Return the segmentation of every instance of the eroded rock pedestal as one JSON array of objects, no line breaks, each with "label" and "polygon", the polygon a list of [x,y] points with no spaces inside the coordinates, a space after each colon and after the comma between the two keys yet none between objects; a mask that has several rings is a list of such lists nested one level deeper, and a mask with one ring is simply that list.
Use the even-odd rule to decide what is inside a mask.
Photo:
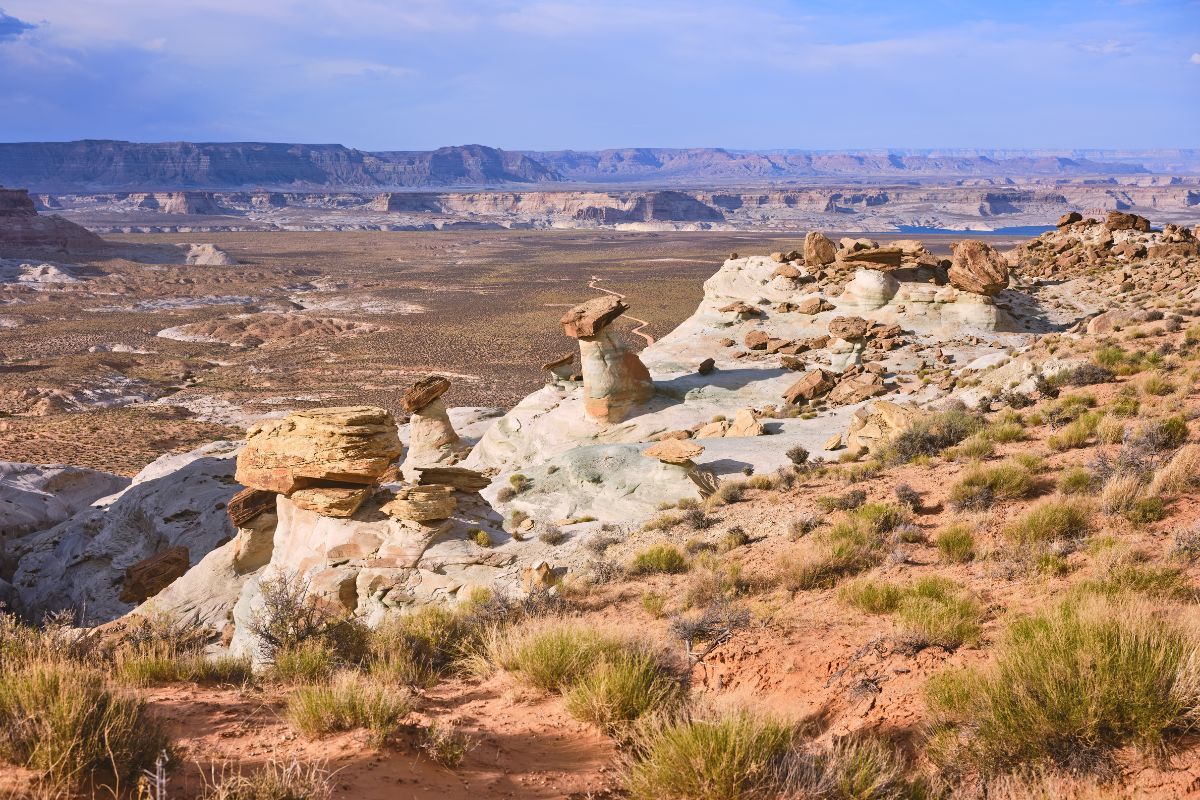
[{"label": "eroded rock pedestal", "polygon": [[608,331],[609,324],[627,310],[628,306],[616,296],[607,295],[576,306],[561,318],[565,334],[579,341],[582,367],[585,411],[590,418],[606,422],[621,422],[632,408],[649,400],[655,392],[649,372],[636,353],[629,350]]},{"label": "eroded rock pedestal", "polygon": [[416,480],[417,470],[423,467],[455,464],[470,450],[469,446],[462,442],[451,422],[442,397],[451,385],[447,378],[434,375],[420,380],[406,392],[403,400],[405,408],[410,414],[410,430],[409,449],[403,468],[406,479]]}]

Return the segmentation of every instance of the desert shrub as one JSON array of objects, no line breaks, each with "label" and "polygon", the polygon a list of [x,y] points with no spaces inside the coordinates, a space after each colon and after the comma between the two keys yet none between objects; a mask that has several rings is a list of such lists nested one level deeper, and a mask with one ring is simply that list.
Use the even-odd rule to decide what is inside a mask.
[{"label": "desert shrub", "polygon": [[681,521],[689,528],[693,530],[704,530],[714,525],[717,521],[716,517],[709,516],[701,507],[691,507],[683,512]]},{"label": "desert shrub", "polygon": [[1135,395],[1121,393],[1108,405],[1106,410],[1111,414],[1117,417],[1126,418],[1134,417],[1139,413],[1140,407],[1140,403]]},{"label": "desert shrub", "polygon": [[367,662],[369,672],[379,679],[414,688],[428,688],[451,672],[481,638],[483,622],[475,617],[471,605],[454,610],[439,606],[426,606],[416,612],[388,619],[372,631]]},{"label": "desert shrub", "polygon": [[663,513],[652,518],[642,525],[642,530],[647,531],[656,531],[667,530],[682,522],[682,516],[677,514]]},{"label": "desert shrub", "polygon": [[63,791],[78,787],[88,775],[99,770],[116,769],[118,779],[127,779],[152,766],[157,756],[169,745],[158,721],[149,713],[144,701],[112,691],[99,669],[63,659],[13,659],[0,664],[0,756],[29,769],[51,787]]},{"label": "desert shrub", "polygon": [[785,455],[791,463],[798,466],[804,464],[808,461],[810,455],[808,450],[798,444],[786,450]]},{"label": "desert shrub", "polygon": [[653,592],[646,592],[642,598],[642,604],[644,609],[652,616],[656,618],[660,618],[665,614],[666,601],[666,597],[661,594]]},{"label": "desert shrub", "polygon": [[204,783],[200,800],[330,800],[334,794],[331,775],[318,765],[302,763],[298,761],[283,762],[272,758],[252,773],[247,774],[237,770],[225,770],[208,774],[201,773]]},{"label": "desert shrub", "polygon": [[509,486],[505,486],[497,490],[496,495],[496,500],[501,503],[506,503],[512,501],[518,494],[517,490]]},{"label": "desert shrub", "polygon": [[1186,419],[1181,415],[1174,415],[1146,426],[1138,435],[1139,442],[1159,453],[1180,447],[1186,440],[1189,433]]},{"label": "desert shrub", "polygon": [[978,434],[989,441],[1001,444],[1014,442],[1023,440],[1025,435],[1023,425],[1018,422],[1002,422],[991,424]]},{"label": "desert shrub", "polygon": [[1177,495],[1194,488],[1200,484],[1200,445],[1188,444],[1180,448],[1165,465],[1156,472],[1148,490],[1154,495]]},{"label": "desert shrub", "polygon": [[1026,511],[1004,528],[1004,536],[1017,545],[1035,545],[1082,538],[1092,531],[1093,523],[1093,511],[1086,501],[1076,498],[1050,498]]},{"label": "desert shrub", "polygon": [[944,579],[930,577],[918,580],[902,599],[897,611],[900,624],[900,638],[909,648],[918,649],[931,646],[952,650],[964,644],[977,644],[981,633],[982,610],[975,599],[965,594],[958,585]]},{"label": "desert shrub", "polygon": [[1126,433],[1126,425],[1122,422],[1115,418],[1106,416],[1102,419],[1097,427],[1096,432],[1097,437],[1100,443],[1105,444],[1119,444],[1124,440]]},{"label": "desert shrub", "polygon": [[715,505],[731,504],[739,502],[744,498],[745,486],[741,481],[724,481],[718,486],[717,490],[710,498],[710,502]]},{"label": "desert shrub", "polygon": [[1026,469],[1031,475],[1037,475],[1047,471],[1047,467],[1043,459],[1034,453],[1024,452],[1013,454],[1007,461],[1016,464]]},{"label": "desert shrub", "polygon": [[1096,478],[1088,469],[1081,467],[1075,467],[1065,470],[1058,478],[1058,490],[1065,495],[1089,495],[1096,486]]},{"label": "desert shrub", "polygon": [[914,800],[928,795],[923,785],[907,780],[908,766],[902,754],[892,745],[875,737],[856,736],[838,739],[827,749],[817,753],[795,752],[784,765],[779,797],[821,800],[901,800],[907,798]]},{"label": "desert shrub", "polygon": [[480,528],[474,528],[468,531],[468,538],[477,545],[483,548],[492,548],[492,543],[490,535],[484,530]]},{"label": "desert shrub", "polygon": [[553,546],[560,544],[566,540],[567,536],[565,532],[557,526],[553,525],[547,525],[542,527],[537,536],[538,540],[545,544]]},{"label": "desert shrub", "polygon": [[1118,474],[1112,476],[1105,484],[1100,495],[1100,508],[1104,513],[1114,515],[1123,515],[1130,511],[1138,501],[1144,497],[1145,488],[1140,475],[1132,474]]},{"label": "desert shrub", "polygon": [[894,489],[894,493],[897,500],[901,505],[906,506],[914,511],[921,508],[922,502],[922,495],[906,483],[900,483]]},{"label": "desert shrub", "polygon": [[957,483],[951,489],[950,502],[956,509],[980,509],[989,507],[993,502],[1027,497],[1034,490],[1034,479],[1030,471],[1018,463],[1012,461],[993,467],[974,467]]},{"label": "desert shrub", "polygon": [[530,486],[530,481],[527,476],[519,473],[515,473],[509,477],[509,482],[510,486],[515,492],[520,493],[526,491]]},{"label": "desert shrub", "polygon": [[1132,744],[1153,747],[1188,726],[1200,703],[1196,678],[1196,640],[1184,629],[1138,602],[1095,599],[1071,601],[1013,623],[989,667],[948,672],[934,677],[928,684],[927,697],[934,732],[963,738],[962,744],[931,752],[937,760],[970,764],[988,772],[1042,760],[1079,763],[1080,758],[1104,748]]},{"label": "desert shrub", "polygon": [[1106,346],[1096,350],[1093,356],[1096,363],[1100,366],[1108,369],[1118,375],[1129,375],[1142,370],[1142,357],[1135,353],[1129,353],[1117,346]]},{"label": "desert shrub", "polygon": [[676,547],[666,544],[659,544],[635,554],[628,571],[633,575],[662,573],[673,574],[684,572],[689,568],[686,558]]},{"label": "desert shrub", "polygon": [[993,441],[980,433],[971,436],[955,447],[945,450],[942,455],[947,459],[956,461],[967,460],[981,460],[991,457],[994,453]]},{"label": "desert shrub", "polygon": [[469,738],[460,732],[456,731],[453,727],[433,722],[424,729],[420,747],[433,761],[449,769],[453,769],[459,766],[469,750],[472,744]]},{"label": "desert shrub", "polygon": [[1174,391],[1175,387],[1174,383],[1160,373],[1154,373],[1149,376],[1142,382],[1141,387],[1142,391],[1149,395],[1158,396],[1164,396]]},{"label": "desert shrub", "polygon": [[565,696],[567,710],[577,718],[594,724],[610,735],[621,735],[628,730],[628,726],[645,714],[671,712],[682,702],[683,692],[680,677],[667,668],[660,657],[645,647],[629,647],[599,661],[572,686]]},{"label": "desert shrub", "polygon": [[817,498],[817,505],[826,511],[843,510],[854,510],[866,502],[866,491],[859,489],[855,489],[836,496],[824,496]]},{"label": "desert shrub", "polygon": [[500,666],[512,672],[525,682],[544,691],[562,692],[574,685],[603,658],[621,653],[623,642],[612,635],[595,630],[564,624],[557,624],[530,632],[511,643],[509,649],[498,656]]},{"label": "desert shrub", "polygon": [[1169,557],[1188,564],[1194,563],[1200,559],[1200,525],[1190,529],[1176,532],[1173,537]]},{"label": "desert shrub", "polygon": [[1062,451],[1084,447],[1098,428],[1102,415],[1097,412],[1088,412],[1079,416],[1056,433],[1047,438],[1046,443],[1049,448],[1056,451]]},{"label": "desert shrub", "polygon": [[868,503],[860,506],[852,512],[852,518],[865,524],[873,532],[879,534],[889,533],[911,519],[911,511],[906,507],[889,503]]},{"label": "desert shrub", "polygon": [[904,595],[903,589],[897,585],[869,577],[860,577],[842,584],[838,590],[838,599],[842,602],[865,612],[875,614],[886,614],[894,612],[898,607]]},{"label": "desert shrub", "polygon": [[774,796],[779,768],[795,737],[791,727],[781,722],[741,712],[713,718],[681,719],[639,736],[636,749],[640,756],[629,769],[625,786],[634,800],[663,800],[670,798],[697,800],[749,800]]},{"label": "desert shrub", "polygon": [[408,695],[385,683],[377,682],[357,671],[343,671],[322,682],[298,687],[288,698],[285,715],[290,725],[298,732],[310,738],[315,738],[333,732],[363,728],[368,730],[374,743],[379,746],[392,734],[411,709]]},{"label": "desert shrub", "polygon": [[843,577],[856,574],[882,562],[886,543],[883,536],[861,520],[852,519],[838,524],[813,538],[814,550],[799,561],[781,563],[780,570],[783,584],[786,589],[793,591],[832,587]]},{"label": "desert shrub", "polygon": [[798,517],[789,522],[788,529],[788,537],[793,541],[797,540],[810,533],[818,527],[821,523],[821,518],[815,515],[807,514]]},{"label": "desert shrub", "polygon": [[1195,599],[1196,592],[1185,571],[1176,567],[1155,566],[1147,563],[1135,554],[1119,553],[1114,556],[1103,560],[1097,564],[1095,577],[1077,584],[1076,591],[1108,595],[1120,595],[1128,593],[1137,593],[1186,601]]},{"label": "desert shrub", "polygon": [[261,605],[253,616],[249,628],[258,641],[261,654],[266,662],[274,662],[280,652],[298,651],[305,642],[320,640],[324,647],[337,658],[352,659],[361,654],[360,650],[365,641],[365,628],[355,620],[333,615],[330,610],[308,594],[308,582],[296,574],[281,573],[260,581]]},{"label": "desert shrub", "polygon": [[727,531],[721,542],[720,549],[726,552],[748,545],[750,538],[740,526],[734,526]]},{"label": "desert shrub", "polygon": [[1061,379],[1062,385],[1083,386],[1107,383],[1115,379],[1116,373],[1111,369],[1098,363],[1084,363],[1070,371]]},{"label": "desert shrub", "polygon": [[884,461],[894,463],[908,463],[921,456],[935,456],[948,447],[954,446],[982,428],[984,423],[981,415],[961,407],[930,414],[917,418],[911,428],[896,435],[885,449]]},{"label": "desert shrub", "polygon": [[953,563],[965,563],[971,561],[975,555],[975,540],[970,528],[965,525],[952,525],[940,531],[934,539],[934,543],[943,559]]},{"label": "desert shrub", "polygon": [[1124,515],[1129,522],[1136,526],[1144,525],[1159,521],[1165,518],[1167,514],[1164,502],[1161,498],[1152,496],[1140,498],[1134,501],[1129,509],[1125,511]]},{"label": "desert shrub", "polygon": [[271,679],[283,683],[302,683],[316,681],[330,677],[344,662],[331,642],[323,638],[310,638],[276,650],[269,672]]},{"label": "desert shrub", "polygon": [[114,654],[113,675],[118,681],[137,686],[144,686],[176,682],[192,682],[204,684],[244,684],[254,676],[250,658],[227,656],[210,658],[199,652],[175,652],[166,648],[151,648],[141,647],[121,650]]}]

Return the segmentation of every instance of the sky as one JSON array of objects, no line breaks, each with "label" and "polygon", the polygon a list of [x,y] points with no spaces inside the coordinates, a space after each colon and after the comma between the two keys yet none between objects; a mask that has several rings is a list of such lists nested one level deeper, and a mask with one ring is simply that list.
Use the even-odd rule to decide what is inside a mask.
[{"label": "sky", "polygon": [[0,141],[105,139],[338,143],[369,150],[427,149],[466,142],[529,150],[715,146],[740,149],[1200,147],[1200,0],[945,0],[866,2],[855,0],[334,0],[0,0]]}]

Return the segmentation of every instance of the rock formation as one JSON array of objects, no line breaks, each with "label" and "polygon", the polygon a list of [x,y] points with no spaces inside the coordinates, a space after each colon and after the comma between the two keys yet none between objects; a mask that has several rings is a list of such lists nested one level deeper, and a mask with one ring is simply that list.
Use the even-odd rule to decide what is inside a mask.
[{"label": "rock formation", "polygon": [[1009,268],[1007,262],[989,245],[979,240],[965,240],[954,244],[952,261],[948,273],[950,283],[958,289],[986,296],[992,296],[1007,288],[1009,281]]},{"label": "rock formation", "polygon": [[820,267],[834,262],[837,254],[837,248],[833,241],[820,232],[811,231],[806,234],[804,245],[804,264],[809,267]]},{"label": "rock formation", "polygon": [[594,420],[612,423],[622,421],[634,407],[647,401],[654,395],[654,387],[648,371],[637,355],[625,347],[608,329],[609,324],[627,310],[628,306],[615,295],[605,295],[572,308],[561,319],[565,334],[579,341],[582,366],[585,413]]},{"label": "rock formation", "polygon": [[189,265],[208,266],[218,266],[235,265],[240,262],[224,250],[211,243],[187,245],[188,249],[185,255],[185,263]]},{"label": "rock formation", "polygon": [[26,190],[0,188],[0,255],[14,255],[51,250],[56,252],[95,251],[107,248],[107,242],[84,228],[57,215],[40,216]]},{"label": "rock formation", "polygon": [[404,462],[404,474],[411,480],[415,479],[417,469],[440,464],[451,465],[461,459],[470,449],[455,432],[442,397],[452,384],[445,377],[434,375],[421,379],[406,391],[403,401],[405,409],[410,415],[408,454]]},{"label": "rock formation", "polygon": [[878,400],[857,410],[852,418],[845,437],[845,445],[852,452],[868,451],[872,452],[888,442],[897,434],[911,427],[914,420],[921,414],[918,408],[884,400]]}]

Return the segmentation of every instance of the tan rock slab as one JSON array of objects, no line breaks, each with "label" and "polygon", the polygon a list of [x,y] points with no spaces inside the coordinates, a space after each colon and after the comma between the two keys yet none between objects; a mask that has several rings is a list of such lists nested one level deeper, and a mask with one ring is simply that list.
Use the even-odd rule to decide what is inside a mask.
[{"label": "tan rock slab", "polygon": [[373,492],[373,486],[359,486],[357,487],[312,487],[295,490],[289,495],[289,499],[299,508],[315,512],[324,516],[336,518],[350,518]]},{"label": "tan rock slab", "polygon": [[277,493],[253,488],[246,488],[235,494],[229,501],[227,505],[227,515],[235,528],[241,528],[261,514],[275,511]]},{"label": "tan rock slab", "polygon": [[447,485],[459,491],[468,492],[478,492],[490,485],[492,479],[477,470],[456,466],[436,466],[417,469],[420,485]]},{"label": "tan rock slab", "polygon": [[783,393],[783,398],[789,403],[795,404],[800,401],[810,401],[829,393],[836,385],[835,377],[825,370],[818,368],[807,371]]},{"label": "tan rock slab", "polygon": [[948,276],[951,285],[960,290],[988,296],[997,294],[1009,285],[1009,267],[1004,258],[989,245],[979,240],[965,240],[955,244]]},{"label": "tan rock slab", "polygon": [[687,465],[704,453],[704,447],[690,440],[672,438],[660,440],[643,451],[644,456],[655,458],[664,463],[683,465]]},{"label": "tan rock slab", "polygon": [[614,320],[627,311],[628,307],[621,299],[614,295],[603,295],[576,306],[564,314],[560,321],[567,336],[578,339],[594,337]]},{"label": "tan rock slab", "polygon": [[450,381],[443,376],[431,375],[417,381],[406,391],[402,401],[406,411],[413,413],[418,411],[447,392],[451,386]]},{"label": "tan rock slab", "polygon": [[398,490],[393,499],[382,506],[380,510],[393,518],[418,522],[445,519],[451,516],[457,509],[457,501],[453,494],[453,487],[444,485],[419,485]]}]

